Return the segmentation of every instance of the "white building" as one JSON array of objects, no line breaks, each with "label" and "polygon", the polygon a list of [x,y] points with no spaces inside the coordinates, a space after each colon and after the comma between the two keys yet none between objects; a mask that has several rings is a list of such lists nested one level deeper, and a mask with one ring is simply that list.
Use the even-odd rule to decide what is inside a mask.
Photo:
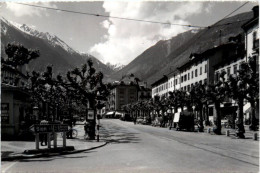
[{"label": "white building", "polygon": [[165,96],[163,95],[167,96],[168,90],[168,78],[165,74],[163,77],[156,81],[152,84],[151,83],[152,89],[152,98],[155,98],[153,97],[157,95],[160,96]]},{"label": "white building", "polygon": [[[259,28],[259,6],[254,6],[252,10],[253,10],[253,18],[243,25],[242,27],[245,33],[245,41],[246,55],[246,59],[250,58],[248,57],[253,57],[257,59],[257,64],[259,65]],[[259,69],[259,66],[258,67]]]}]

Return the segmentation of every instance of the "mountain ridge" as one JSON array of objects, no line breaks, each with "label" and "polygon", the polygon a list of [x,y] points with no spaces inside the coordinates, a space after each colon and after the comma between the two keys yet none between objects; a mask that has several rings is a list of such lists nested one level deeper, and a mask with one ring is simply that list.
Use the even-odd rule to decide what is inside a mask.
[{"label": "mountain ridge", "polygon": [[16,42],[21,44],[25,46],[26,48],[37,49],[40,51],[40,57],[35,60],[31,61],[28,66],[30,71],[34,70],[39,71],[44,71],[46,66],[52,64],[54,68],[53,67],[54,74],[58,74],[58,73],[66,75],[67,71],[76,67],[80,67],[80,65],[86,63],[87,59],[91,58],[97,71],[101,71],[104,73],[104,77],[108,78],[110,74],[114,72],[114,70],[104,64],[92,55],[80,53],[76,51],[69,46],[63,41],[55,35],[52,35],[49,33],[40,32],[24,24],[23,25],[8,21],[5,19],[1,19],[1,54],[4,58],[6,55],[4,49],[8,43]]}]

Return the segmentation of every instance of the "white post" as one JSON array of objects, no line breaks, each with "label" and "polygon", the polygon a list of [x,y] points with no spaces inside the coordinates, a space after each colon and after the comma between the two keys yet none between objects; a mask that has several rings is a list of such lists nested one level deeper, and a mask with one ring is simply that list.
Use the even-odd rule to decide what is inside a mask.
[{"label": "white post", "polygon": [[39,133],[36,133],[35,140],[36,144],[36,148],[38,151],[39,147]]},{"label": "white post", "polygon": [[258,138],[258,133],[254,133],[254,138],[252,139],[257,140]]},{"label": "white post", "polygon": [[226,130],[226,136],[230,136],[230,131],[228,130]]},{"label": "white post", "polygon": [[54,141],[54,148],[57,148],[57,134],[58,133],[54,132],[54,137],[53,135],[54,139],[53,138]]},{"label": "white post", "polygon": [[99,131],[100,123],[100,119],[98,118],[97,131],[97,142],[99,142]]}]

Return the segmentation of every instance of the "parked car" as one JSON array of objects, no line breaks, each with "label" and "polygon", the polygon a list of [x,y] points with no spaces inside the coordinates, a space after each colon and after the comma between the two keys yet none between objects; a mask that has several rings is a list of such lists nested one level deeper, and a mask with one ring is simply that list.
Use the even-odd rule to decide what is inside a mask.
[{"label": "parked car", "polygon": [[184,129],[188,131],[194,131],[194,114],[192,112],[184,111],[180,113],[178,121],[176,123],[176,128],[177,132],[179,130],[184,130]]}]

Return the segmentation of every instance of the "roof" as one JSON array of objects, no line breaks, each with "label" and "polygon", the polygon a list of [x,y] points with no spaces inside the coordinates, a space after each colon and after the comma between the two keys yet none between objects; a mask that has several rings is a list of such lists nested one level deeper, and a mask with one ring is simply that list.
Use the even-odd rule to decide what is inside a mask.
[{"label": "roof", "polygon": [[254,13],[254,17],[242,25],[241,27],[246,31],[255,25],[259,23],[259,6],[254,6],[252,9]]},{"label": "roof", "polygon": [[22,93],[28,96],[30,96],[30,93],[25,89],[21,87],[16,86],[3,83],[1,85],[1,91],[10,91],[18,93]]},{"label": "roof", "polygon": [[152,87],[157,86],[161,84],[166,82],[167,80],[168,82],[168,77],[165,75],[163,75],[163,77],[156,81],[152,84],[151,85]]},{"label": "roof", "polygon": [[[191,53],[190,56],[190,60],[178,68],[180,71],[184,69],[201,60],[204,58],[205,58],[209,55],[211,55],[217,51],[222,49],[229,48],[231,47],[229,46],[237,46],[237,43],[232,42],[228,42],[230,43],[223,44],[216,47],[213,47],[201,53]],[[195,58],[192,58],[193,57]]]}]

